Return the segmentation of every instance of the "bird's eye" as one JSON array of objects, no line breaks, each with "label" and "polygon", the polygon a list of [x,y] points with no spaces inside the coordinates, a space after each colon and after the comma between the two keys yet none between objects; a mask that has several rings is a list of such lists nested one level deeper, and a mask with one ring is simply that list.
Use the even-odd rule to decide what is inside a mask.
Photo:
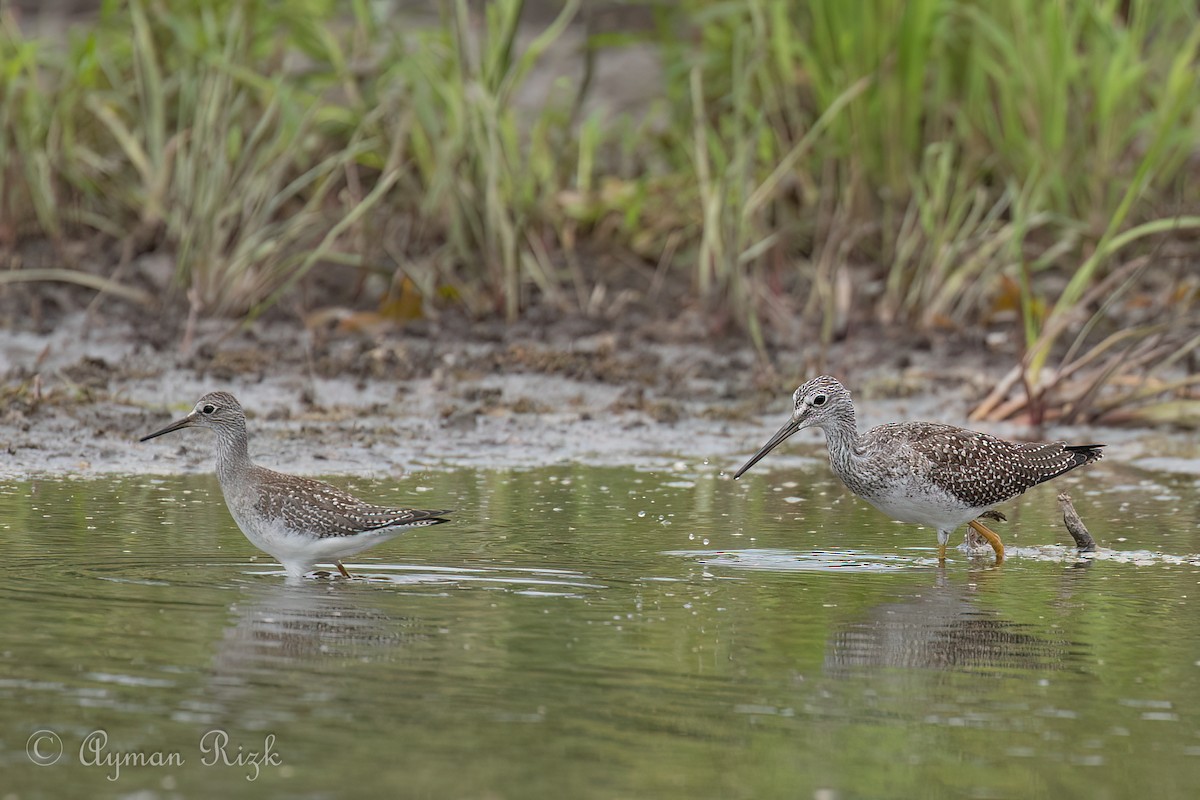
[{"label": "bird's eye", "polygon": [[203,414],[208,415],[212,414],[216,411],[216,407],[211,404],[206,404],[201,410]]},{"label": "bird's eye", "polygon": [[827,396],[822,394],[814,397],[811,404],[815,407],[823,406],[827,400]]}]

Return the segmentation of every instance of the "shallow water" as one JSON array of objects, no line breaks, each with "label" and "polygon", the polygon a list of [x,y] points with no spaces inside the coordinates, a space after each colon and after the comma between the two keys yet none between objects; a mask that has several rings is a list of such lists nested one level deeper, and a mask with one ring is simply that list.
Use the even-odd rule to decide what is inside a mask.
[{"label": "shallow water", "polygon": [[[672,471],[569,467],[524,471],[458,471],[385,482],[333,480],[381,502],[457,508],[453,523],[411,533],[353,559],[357,581],[314,579],[289,584],[274,561],[256,552],[233,525],[212,477],[20,482],[0,486],[0,540],[6,544],[0,627],[0,765],[5,797],[110,796],[245,796],[564,797],[1191,797],[1200,781],[1200,495],[1192,477],[1158,475],[1107,462],[1008,503],[1009,521],[996,526],[1013,554],[1004,564],[958,551],[939,569],[933,532],[893,523],[847,494],[823,466],[755,472],[735,483],[704,464],[680,464]],[[1086,561],[1069,549],[1054,498],[1065,487],[1099,543],[1113,550]]]}]

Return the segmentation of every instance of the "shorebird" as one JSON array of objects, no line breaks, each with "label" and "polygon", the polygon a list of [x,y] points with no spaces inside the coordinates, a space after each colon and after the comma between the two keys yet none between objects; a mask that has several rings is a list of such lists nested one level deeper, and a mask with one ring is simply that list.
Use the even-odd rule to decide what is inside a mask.
[{"label": "shorebird", "polygon": [[217,454],[216,472],[228,510],[249,542],[281,562],[289,577],[301,577],[319,561],[331,560],[344,577],[351,577],[341,560],[395,537],[410,528],[443,523],[449,511],[386,507],[370,504],[327,483],[274,471],[254,464],[249,457],[245,413],[233,394],[217,390],[203,396],[187,416],[139,440],[143,442],[187,427],[209,428],[216,434]]},{"label": "shorebird", "polygon": [[1005,557],[1001,537],[978,521],[980,516],[1000,517],[993,507],[1017,496],[1033,486],[1100,459],[1102,445],[1069,445],[1061,442],[1043,443],[1012,442],[983,433],[943,424],[923,422],[888,423],[861,433],[857,432],[855,408],[849,392],[835,377],[820,376],[801,385],[794,393],[792,416],[735,475],[735,480],[787,438],[801,430],[815,426],[825,432],[831,467],[846,486],[855,494],[898,521],[929,526],[938,530],[938,560],[944,562],[949,533],[966,523],[992,545],[998,564]]}]

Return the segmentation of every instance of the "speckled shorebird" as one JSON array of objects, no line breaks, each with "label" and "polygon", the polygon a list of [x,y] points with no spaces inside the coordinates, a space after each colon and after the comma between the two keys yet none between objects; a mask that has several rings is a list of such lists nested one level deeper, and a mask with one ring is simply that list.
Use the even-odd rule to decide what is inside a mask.
[{"label": "speckled shorebird", "polygon": [[950,533],[965,523],[986,539],[995,551],[997,563],[1003,560],[1004,548],[999,536],[978,521],[980,516],[1000,517],[993,507],[1017,496],[1031,487],[1101,458],[1101,445],[1010,442],[987,434],[943,424],[921,422],[889,423],[858,434],[854,406],[849,391],[834,377],[820,376],[801,385],[794,394],[792,416],[733,477],[738,478],[785,439],[801,430],[815,426],[825,431],[832,469],[850,490],[896,520],[934,527],[938,533],[938,559],[943,562]]},{"label": "speckled shorebird", "polygon": [[187,427],[202,427],[215,431],[217,443],[217,475],[226,504],[237,525],[252,544],[279,560],[290,577],[301,577],[319,561],[331,560],[344,577],[351,577],[340,561],[390,539],[411,528],[447,522],[443,515],[450,511],[384,507],[370,504],[326,483],[274,471],[254,464],[249,457],[245,415],[235,396],[219,390],[204,395],[187,416],[139,440],[144,441]]}]

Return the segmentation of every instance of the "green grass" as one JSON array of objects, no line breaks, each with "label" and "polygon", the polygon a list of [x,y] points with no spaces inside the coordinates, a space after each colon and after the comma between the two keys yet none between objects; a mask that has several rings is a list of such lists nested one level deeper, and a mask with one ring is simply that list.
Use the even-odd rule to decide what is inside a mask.
[{"label": "green grass", "polygon": [[[0,246],[34,236],[59,241],[94,236],[174,255],[178,298],[196,314],[256,316],[315,270],[353,268],[411,282],[424,297],[514,319],[535,302],[598,314],[604,287],[589,259],[639,263],[742,328],[762,348],[804,319],[826,344],[845,330],[845,314],[932,329],[979,324],[1018,293],[1013,330],[1024,351],[1014,379],[1035,418],[1049,405],[1078,416],[1082,401],[1129,377],[1127,367],[1077,359],[1108,341],[1104,321],[1117,299],[1163,288],[1153,269],[1110,285],[1111,276],[1169,243],[1175,260],[1193,258],[1200,95],[1195,66],[1200,46],[1200,10],[1183,0],[1084,3],[962,0],[696,0],[654,5],[655,27],[589,39],[582,80],[563,77],[541,105],[519,107],[513,102],[548,50],[587,9],[573,0],[540,29],[521,28],[522,1],[444,2],[437,17],[422,21],[377,16],[378,4],[324,0],[281,4],[255,0],[106,2],[98,19],[63,42],[24,39],[7,13],[0,21]],[[635,44],[652,46],[662,65],[662,98],[640,118],[583,117],[594,55]],[[1167,290],[1167,339],[1137,373],[1182,363],[1195,348],[1196,292]],[[1053,399],[1066,374],[1090,376],[1073,402]]]}]

